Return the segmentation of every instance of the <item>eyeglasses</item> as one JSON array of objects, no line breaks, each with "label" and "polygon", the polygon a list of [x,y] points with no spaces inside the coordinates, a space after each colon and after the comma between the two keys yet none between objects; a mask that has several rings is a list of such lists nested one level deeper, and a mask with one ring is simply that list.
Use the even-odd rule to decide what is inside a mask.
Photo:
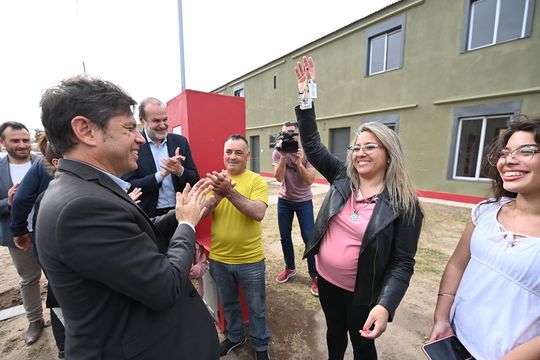
[{"label": "eyeglasses", "polygon": [[512,150],[505,148],[497,153],[488,156],[488,163],[492,166],[496,166],[500,159],[505,159],[509,156],[520,161],[528,161],[533,159],[535,153],[540,153],[540,150],[538,150],[539,145],[535,144],[526,144],[516,148]]},{"label": "eyeglasses", "polygon": [[372,153],[375,149],[382,148],[383,148],[383,145],[377,144],[368,144],[361,146],[355,145],[357,146],[349,146],[348,149],[350,151],[353,153],[357,153],[361,151],[362,151],[367,154]]}]

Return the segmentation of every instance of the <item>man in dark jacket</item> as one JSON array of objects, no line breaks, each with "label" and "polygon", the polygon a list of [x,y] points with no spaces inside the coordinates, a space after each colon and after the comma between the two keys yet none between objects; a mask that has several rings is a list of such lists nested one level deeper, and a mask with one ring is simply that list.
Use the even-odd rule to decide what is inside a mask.
[{"label": "man in dark jacket", "polygon": [[136,169],[139,148],[145,141],[137,129],[132,113],[133,99],[116,85],[102,80],[85,77],[75,77],[63,81],[57,86],[45,91],[41,102],[42,122],[50,142],[64,158],[60,160],[56,177],[45,192],[38,215],[36,240],[40,259],[63,311],[66,328],[66,357],[71,360],[88,359],[218,359],[218,338],[212,319],[189,279],[189,273],[194,257],[195,228],[204,210],[202,204],[207,190],[204,185],[190,193],[178,194],[176,210],[151,220],[126,194],[127,184],[119,176]]},{"label": "man in dark jacket", "polygon": [[200,179],[192,157],[188,141],[183,135],[168,133],[168,118],[166,106],[156,98],[146,98],[139,106],[139,119],[144,128],[141,134],[147,142],[140,147],[136,170],[124,176],[124,180],[131,183],[131,191],[136,188],[140,188],[142,192],[139,205],[149,216],[162,215],[175,207],[175,193],[183,190],[187,183],[193,185]]}]

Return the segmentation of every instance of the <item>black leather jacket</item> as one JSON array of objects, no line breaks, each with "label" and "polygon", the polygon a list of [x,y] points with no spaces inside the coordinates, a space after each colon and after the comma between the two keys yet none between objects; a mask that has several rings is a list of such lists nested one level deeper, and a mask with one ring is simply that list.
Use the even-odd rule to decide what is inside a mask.
[{"label": "black leather jacket", "polygon": [[[353,305],[368,305],[372,307],[378,304],[384,306],[390,314],[389,321],[393,318],[396,309],[405,294],[414,270],[414,258],[421,229],[423,215],[418,205],[415,218],[408,222],[401,211],[393,211],[386,187],[379,197],[365,232],[360,251],[353,300]],[[307,243],[304,257],[318,253],[321,241],[331,218],[342,210],[352,192],[350,180],[346,172],[346,163],[332,155],[321,142],[316,123],[314,109],[302,110],[296,107],[296,114],[299,125],[302,146],[310,163],[330,182],[330,188],[320,208],[311,238]]]}]

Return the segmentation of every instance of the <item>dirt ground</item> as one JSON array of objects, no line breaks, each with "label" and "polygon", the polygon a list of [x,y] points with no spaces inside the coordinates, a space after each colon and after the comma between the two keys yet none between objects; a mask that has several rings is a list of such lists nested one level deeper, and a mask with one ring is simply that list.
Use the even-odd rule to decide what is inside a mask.
[{"label": "dirt ground", "polygon": [[[447,260],[454,248],[470,213],[470,209],[427,203],[422,203],[426,215],[416,259],[417,265],[408,292],[398,309],[394,320],[376,343],[380,360],[419,360],[424,359],[419,346],[426,340],[431,328],[433,312],[439,280]],[[272,359],[279,360],[326,359],[325,326],[324,317],[317,298],[311,295],[309,291],[310,280],[305,261],[300,262],[303,246],[296,220],[294,224],[293,235],[296,252],[298,275],[285,284],[278,284],[274,279],[284,266],[277,222],[277,208],[275,204],[269,206],[263,223],[263,227],[267,265],[266,277],[268,322],[272,333],[270,352]],[[56,359],[56,350],[50,326],[46,328],[43,335],[38,342],[31,346],[25,346],[23,339],[27,326],[26,317],[23,315],[0,322],[0,358],[6,360],[36,359],[37,360]],[[6,248],[0,247],[0,310],[19,304],[18,278]],[[235,350],[236,358],[242,360],[253,359],[253,351],[249,343]],[[314,197],[315,210],[317,211],[325,195],[321,194]],[[277,194],[277,185],[270,183],[270,194]],[[352,359],[352,353],[349,346],[345,359]],[[43,290],[47,281],[42,277]],[[45,315],[47,321],[49,316],[47,309]]]}]

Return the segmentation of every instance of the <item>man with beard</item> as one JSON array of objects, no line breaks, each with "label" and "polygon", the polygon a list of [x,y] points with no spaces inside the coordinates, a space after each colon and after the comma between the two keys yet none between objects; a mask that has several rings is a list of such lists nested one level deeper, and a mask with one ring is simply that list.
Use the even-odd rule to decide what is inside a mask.
[{"label": "man with beard", "polygon": [[200,179],[191,155],[191,151],[187,140],[183,135],[168,133],[168,118],[166,106],[159,100],[155,98],[146,98],[139,106],[139,119],[144,128],[141,134],[147,142],[140,149],[137,169],[123,178],[131,184],[131,191],[139,187],[142,191],[139,206],[150,216],[163,215],[175,207],[175,193],[183,190],[186,184],[193,185]]},{"label": "man with beard", "polygon": [[[30,134],[25,125],[17,122],[9,121],[0,125],[0,142],[5,148],[7,155],[0,159],[0,245],[8,247],[14,265],[21,279],[20,285],[22,301],[24,306],[29,324],[25,337],[26,344],[31,345],[39,339],[44,325],[40,288],[41,269],[33,248],[23,249],[16,246],[13,240],[13,236],[9,229],[11,207],[19,184],[36,159],[31,153],[31,147]],[[28,227],[32,228],[33,211],[28,218]]]}]

